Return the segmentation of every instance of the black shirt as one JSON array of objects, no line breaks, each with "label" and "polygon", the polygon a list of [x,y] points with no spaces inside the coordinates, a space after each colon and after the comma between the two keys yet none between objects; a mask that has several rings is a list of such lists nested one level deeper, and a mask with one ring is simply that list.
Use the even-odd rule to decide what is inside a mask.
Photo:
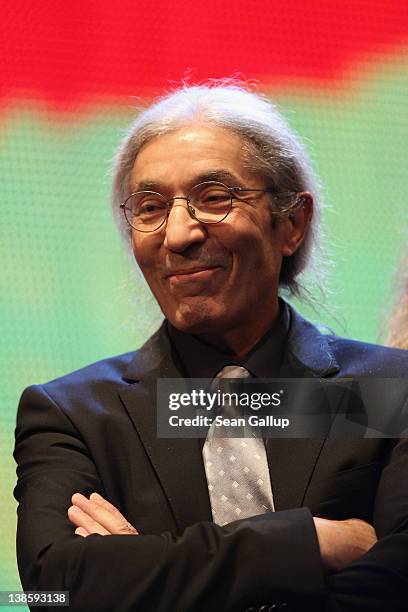
[{"label": "black shirt", "polygon": [[224,367],[231,364],[243,366],[256,378],[273,378],[278,376],[290,323],[290,314],[286,303],[280,300],[280,312],[277,320],[272,327],[243,358],[239,360],[235,359],[228,354],[210,345],[193,335],[178,330],[168,322],[168,332],[172,346],[184,369],[185,376],[191,378],[214,378],[219,371]]}]

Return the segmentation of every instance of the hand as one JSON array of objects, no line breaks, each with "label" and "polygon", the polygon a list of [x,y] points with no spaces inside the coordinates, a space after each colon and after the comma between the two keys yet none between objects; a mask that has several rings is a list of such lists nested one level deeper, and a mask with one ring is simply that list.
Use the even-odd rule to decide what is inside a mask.
[{"label": "hand", "polygon": [[358,559],[370,549],[377,541],[375,530],[371,525],[360,519],[351,519],[340,521],[323,519],[314,517],[314,521],[319,543],[321,556],[324,566],[327,571],[338,571]]},{"label": "hand", "polygon": [[68,508],[68,517],[71,522],[76,525],[75,534],[85,537],[91,534],[110,535],[114,534],[119,535],[138,535],[138,531],[132,526],[113,504],[110,503],[97,493],[92,493],[89,499],[79,493],[74,493],[71,499],[73,505]]}]

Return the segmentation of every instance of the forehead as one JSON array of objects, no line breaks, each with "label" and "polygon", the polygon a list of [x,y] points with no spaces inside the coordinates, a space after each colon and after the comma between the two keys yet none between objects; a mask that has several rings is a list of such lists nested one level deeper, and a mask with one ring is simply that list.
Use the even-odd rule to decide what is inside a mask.
[{"label": "forehead", "polygon": [[227,129],[199,124],[193,124],[154,138],[144,145],[137,156],[131,174],[131,185],[135,188],[150,186],[154,187],[165,186],[177,188],[193,184],[202,180],[223,180],[223,173],[225,177],[224,182],[231,182],[227,179],[243,182],[250,178],[250,171],[246,168],[244,150],[245,142],[241,136]]}]

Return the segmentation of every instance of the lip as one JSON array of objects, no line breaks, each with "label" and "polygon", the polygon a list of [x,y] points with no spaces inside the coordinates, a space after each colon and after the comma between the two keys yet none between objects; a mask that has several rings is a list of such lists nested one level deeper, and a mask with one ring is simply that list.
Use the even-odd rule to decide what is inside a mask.
[{"label": "lip", "polygon": [[209,267],[197,267],[189,269],[184,269],[176,270],[166,275],[166,278],[172,281],[181,282],[185,281],[204,280],[208,278],[218,270],[220,266],[213,266]]}]

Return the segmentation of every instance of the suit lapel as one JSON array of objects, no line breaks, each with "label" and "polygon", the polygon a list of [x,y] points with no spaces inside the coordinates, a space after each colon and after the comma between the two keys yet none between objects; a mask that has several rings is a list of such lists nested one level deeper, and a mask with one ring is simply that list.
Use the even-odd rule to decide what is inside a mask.
[{"label": "suit lapel", "polygon": [[267,440],[266,446],[275,508],[276,511],[301,507],[304,499],[307,488],[325,439],[282,439],[276,438]]},{"label": "suit lapel", "polygon": [[158,378],[180,378],[182,368],[172,350],[163,324],[159,331],[140,349],[123,377],[132,384],[120,391],[120,396],[137,431],[163,490],[180,533],[188,526],[200,521],[207,521],[212,519],[206,477],[202,459],[200,439],[166,439],[157,437],[156,398],[156,382]]},{"label": "suit lapel", "polygon": [[[325,437],[318,438],[304,438],[293,439],[273,438],[267,439],[266,446],[275,506],[275,510],[281,510],[299,507],[303,505],[306,492],[316,464],[325,441]],[[339,371],[339,366],[331,349],[326,337],[314,326],[304,319],[292,308],[288,306],[290,318],[288,338],[279,374],[283,378],[324,378],[336,375]]]}]

